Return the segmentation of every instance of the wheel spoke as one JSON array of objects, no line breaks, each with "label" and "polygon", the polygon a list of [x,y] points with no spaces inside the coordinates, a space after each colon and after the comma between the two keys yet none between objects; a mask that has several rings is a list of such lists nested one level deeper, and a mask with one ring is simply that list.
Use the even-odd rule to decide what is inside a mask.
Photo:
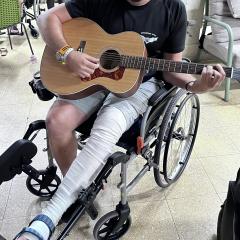
[{"label": "wheel spoke", "polygon": [[42,189],[41,185],[38,191],[38,194],[41,193]]},{"label": "wheel spoke", "polygon": [[52,192],[49,188],[50,187],[46,187],[46,189],[49,193],[53,193]]},{"label": "wheel spoke", "polygon": [[49,184],[49,187],[57,187],[59,185],[55,184]]},{"label": "wheel spoke", "polygon": [[42,183],[42,180],[37,178],[38,179],[31,179],[33,180],[40,184]]},{"label": "wheel spoke", "polygon": [[32,184],[33,188],[35,186],[40,186],[40,184],[36,183],[37,184]]},{"label": "wheel spoke", "polygon": [[106,227],[104,228],[99,231],[99,234],[106,233],[108,229],[108,227]]}]

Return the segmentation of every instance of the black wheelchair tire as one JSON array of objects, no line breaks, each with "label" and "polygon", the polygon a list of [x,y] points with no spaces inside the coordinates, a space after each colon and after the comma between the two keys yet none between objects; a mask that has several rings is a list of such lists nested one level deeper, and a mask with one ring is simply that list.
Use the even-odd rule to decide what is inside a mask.
[{"label": "black wheelchair tire", "polygon": [[[198,98],[195,94],[186,93],[185,90],[180,89],[173,98],[170,103],[165,113],[160,129],[154,155],[154,163],[158,165],[160,169],[154,168],[154,174],[155,180],[158,186],[165,188],[175,181],[180,177],[186,166],[190,157],[195,140],[197,132],[200,112],[200,104]],[[181,166],[175,175],[172,179],[169,178],[167,169],[168,163],[168,155],[169,145],[170,145],[174,127],[177,120],[181,112],[182,108],[185,104],[190,98],[194,98],[196,106],[195,105],[197,111],[196,116],[196,120],[194,128],[194,132],[190,147],[184,159]],[[182,97],[183,99],[179,105],[178,102]],[[163,157],[161,157],[161,152],[163,149]],[[175,109],[177,112],[173,115]]]},{"label": "black wheelchair tire", "polygon": [[112,233],[107,237],[101,237],[100,235],[102,230],[101,229],[104,225],[107,226],[103,229],[106,230],[108,228],[112,229],[111,228],[115,226],[111,226],[110,221],[116,221],[119,216],[118,212],[116,211],[112,211],[108,213],[101,217],[95,225],[93,231],[94,239],[97,240],[114,240],[118,239],[124,235],[127,232],[131,225],[131,218],[129,215],[126,221],[122,226],[118,232]]},{"label": "black wheelchair tire", "polygon": [[[39,197],[51,197],[56,191],[61,182],[61,180],[57,174],[51,177],[52,179],[51,183],[46,186],[43,183],[44,180],[43,177],[45,177],[47,173],[47,170],[40,170],[39,173],[38,179],[37,181],[32,178],[33,177],[28,176],[26,182],[27,189],[33,194]],[[42,177],[42,179],[40,179],[40,177],[41,175]],[[36,188],[39,186],[39,189]],[[35,180],[35,184],[34,182]],[[42,187],[41,185],[42,183]]]}]

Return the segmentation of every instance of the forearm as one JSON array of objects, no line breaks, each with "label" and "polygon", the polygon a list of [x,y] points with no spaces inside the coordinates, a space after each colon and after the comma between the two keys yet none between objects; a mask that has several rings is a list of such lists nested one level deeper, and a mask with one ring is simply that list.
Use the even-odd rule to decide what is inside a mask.
[{"label": "forearm", "polygon": [[[67,45],[67,43],[64,37],[62,28],[62,24],[66,21],[70,20],[72,18],[66,12],[66,8],[61,8],[57,7],[55,8],[50,10],[46,12],[46,13],[39,16],[37,22],[38,26],[44,41],[52,50],[56,51],[63,47],[63,46]],[[62,15],[60,14],[63,13]]]},{"label": "forearm", "polygon": [[[168,72],[164,72],[163,75],[165,81],[175,86],[177,86],[181,88],[185,89],[186,84],[188,83],[196,80],[197,79],[193,76],[189,74],[177,73]],[[198,92],[199,91],[193,89],[190,91],[194,92]]]}]

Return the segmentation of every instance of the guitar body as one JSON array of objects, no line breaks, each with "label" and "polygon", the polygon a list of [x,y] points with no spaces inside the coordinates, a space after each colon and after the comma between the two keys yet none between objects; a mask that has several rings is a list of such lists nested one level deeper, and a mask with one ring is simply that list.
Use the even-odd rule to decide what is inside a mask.
[{"label": "guitar body", "polygon": [[106,63],[103,57],[105,53],[105,60],[109,57],[108,53],[111,53],[111,58],[116,55],[116,60],[118,60],[118,56],[126,53],[135,56],[145,56],[146,52],[145,49],[144,42],[140,35],[134,32],[128,32],[112,35],[108,34],[99,26],[94,22],[85,18],[75,18],[63,24],[63,30],[64,36],[68,44],[77,49],[81,42],[84,46],[83,52],[87,54],[100,59],[100,67],[91,75],[91,79],[87,79],[90,81],[84,81],[78,76],[72,73],[68,66],[58,63],[55,57],[55,52],[46,46],[42,57],[40,73],[43,84],[48,90],[58,95],[71,99],[78,99],[89,95],[94,92],[105,89],[121,97],[127,97],[134,94],[141,82],[143,75],[143,70],[137,69],[126,68],[112,64]]}]

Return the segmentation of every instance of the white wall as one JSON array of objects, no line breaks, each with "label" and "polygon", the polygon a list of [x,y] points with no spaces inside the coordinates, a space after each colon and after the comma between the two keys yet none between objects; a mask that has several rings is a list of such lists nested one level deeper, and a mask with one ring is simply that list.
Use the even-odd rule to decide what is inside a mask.
[{"label": "white wall", "polygon": [[193,61],[196,57],[198,50],[199,43],[198,42],[200,29],[202,26],[202,21],[204,4],[204,0],[181,0],[185,3],[187,11],[188,19],[188,20],[192,21],[196,24],[193,26],[189,26],[188,30],[188,34],[186,44],[186,49],[184,53],[184,57],[189,57]]}]

